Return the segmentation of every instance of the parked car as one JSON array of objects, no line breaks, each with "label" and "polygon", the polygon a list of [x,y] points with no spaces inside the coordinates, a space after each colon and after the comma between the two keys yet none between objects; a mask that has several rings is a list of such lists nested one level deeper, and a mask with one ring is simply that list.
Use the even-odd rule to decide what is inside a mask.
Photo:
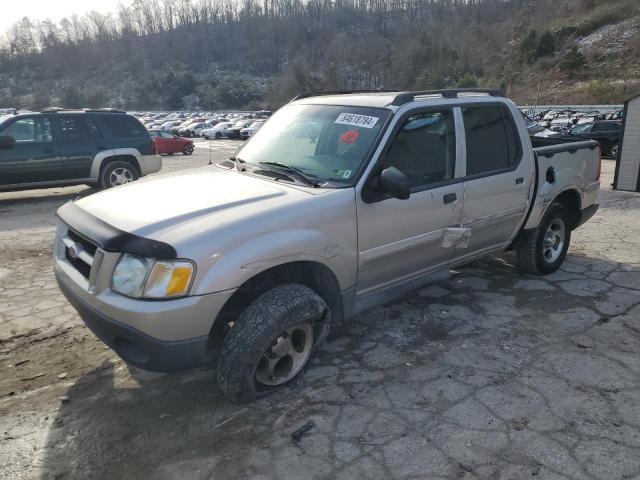
[{"label": "parked car", "polygon": [[182,122],[178,120],[171,120],[165,122],[160,125],[160,129],[167,131],[170,131],[171,128],[180,124]]},{"label": "parked car", "polygon": [[[600,152],[595,141],[530,149],[528,133],[516,106],[496,91],[479,90],[473,95],[454,90],[437,92],[360,93],[302,96],[281,109],[245,144],[234,160],[89,196],[59,208],[54,270],[61,289],[92,331],[128,363],[150,370],[169,371],[189,368],[211,360],[217,351],[217,379],[224,393],[233,401],[253,400],[290,382],[300,374],[331,328],[354,315],[448,276],[449,269],[489,254],[514,249],[522,271],[537,274],[555,273],[565,259],[573,230],[590,218],[598,208]],[[313,139],[289,135],[291,125],[309,124],[320,133]],[[75,251],[85,252],[77,262],[72,255]],[[98,251],[100,262],[91,258]]]},{"label": "parked car", "polygon": [[241,138],[240,132],[241,130],[250,126],[253,120],[241,120],[236,123],[232,126],[226,129],[226,134],[227,138],[234,139]]},{"label": "parked car", "polygon": [[13,116],[0,123],[0,190],[9,190],[83,184],[107,188],[130,182],[161,169],[162,161],[148,132],[136,118],[120,111],[102,110],[68,111],[60,109]]},{"label": "parked car", "polygon": [[[603,155],[616,159],[619,153],[619,149],[621,130],[621,123],[618,121],[595,121],[597,122],[576,125],[567,132],[541,132],[534,137],[532,141],[535,146],[590,140],[594,140],[598,142]],[[535,137],[542,137],[548,139],[546,141]]]},{"label": "parked car", "polygon": [[160,130],[150,130],[150,134],[156,146],[158,154],[167,154],[172,155],[175,153],[182,153],[185,155],[191,155],[194,151],[194,145],[193,141],[180,137],[168,132]]},{"label": "parked car", "polygon": [[210,139],[212,138],[219,139],[226,136],[226,132],[228,128],[232,126],[232,122],[221,122],[210,128],[202,131],[202,136],[206,139]]},{"label": "parked car", "polygon": [[261,121],[253,122],[253,123],[247,127],[240,130],[240,137],[244,139],[246,139],[250,137],[262,126],[264,122]]}]

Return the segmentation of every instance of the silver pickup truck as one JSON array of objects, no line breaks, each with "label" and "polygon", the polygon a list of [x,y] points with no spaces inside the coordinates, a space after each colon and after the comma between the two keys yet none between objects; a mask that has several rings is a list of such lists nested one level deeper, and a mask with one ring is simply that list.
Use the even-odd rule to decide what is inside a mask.
[{"label": "silver pickup truck", "polygon": [[71,202],[59,208],[54,268],[61,289],[91,330],[130,364],[149,370],[172,371],[190,368],[217,358],[217,376],[221,388],[232,401],[248,401],[284,385],[299,375],[330,328],[375,305],[385,303],[447,276],[451,268],[490,254],[513,250],[523,272],[546,275],[558,269],[566,256],[572,231],[597,212],[601,153],[595,141],[533,149],[517,106],[496,90],[447,90],[420,92],[358,92],[301,95],[273,115],[234,158],[202,168],[149,178]]}]

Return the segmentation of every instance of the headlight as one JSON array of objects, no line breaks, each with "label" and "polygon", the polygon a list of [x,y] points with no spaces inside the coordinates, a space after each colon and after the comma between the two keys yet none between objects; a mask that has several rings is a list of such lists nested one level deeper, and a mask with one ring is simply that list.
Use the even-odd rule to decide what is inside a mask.
[{"label": "headlight", "polygon": [[187,295],[190,288],[195,268],[192,262],[184,260],[170,261],[160,261],[124,254],[118,263],[114,271],[112,281],[112,290],[127,296],[138,298],[167,298]]}]

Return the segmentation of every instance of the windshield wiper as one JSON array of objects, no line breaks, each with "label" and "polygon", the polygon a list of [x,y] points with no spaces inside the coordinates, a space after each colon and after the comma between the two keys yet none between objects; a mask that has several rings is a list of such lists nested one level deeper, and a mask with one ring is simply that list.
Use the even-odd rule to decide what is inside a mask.
[{"label": "windshield wiper", "polygon": [[305,183],[313,187],[314,188],[318,188],[320,184],[316,179],[308,175],[298,168],[285,164],[278,162],[273,162],[270,161],[266,162],[257,162],[261,165],[272,166],[274,171],[279,171],[283,173],[293,174],[294,175]]}]

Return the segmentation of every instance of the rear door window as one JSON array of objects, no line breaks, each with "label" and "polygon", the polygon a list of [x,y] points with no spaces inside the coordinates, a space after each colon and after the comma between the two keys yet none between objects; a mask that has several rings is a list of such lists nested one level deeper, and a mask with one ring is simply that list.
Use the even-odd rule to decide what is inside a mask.
[{"label": "rear door window", "polygon": [[513,168],[518,164],[522,154],[519,138],[514,122],[505,107],[498,105],[481,105],[462,108],[465,130],[467,153],[466,176],[484,175],[502,172]]},{"label": "rear door window", "polygon": [[620,129],[620,125],[616,123],[612,122],[603,122],[595,125],[594,131],[597,132],[608,132],[619,131]]},{"label": "rear door window", "polygon": [[86,140],[90,138],[87,126],[83,119],[73,116],[61,116],[59,120],[60,122],[60,126],[61,136],[63,141],[71,141]]}]

